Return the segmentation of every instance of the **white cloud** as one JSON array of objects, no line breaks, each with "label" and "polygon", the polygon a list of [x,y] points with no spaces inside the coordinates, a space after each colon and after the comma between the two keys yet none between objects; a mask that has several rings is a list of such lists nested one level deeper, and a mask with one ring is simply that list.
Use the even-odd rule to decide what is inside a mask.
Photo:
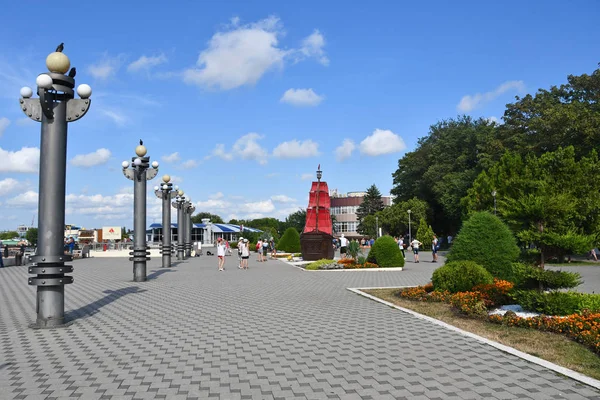
[{"label": "white cloud", "polygon": [[353,140],[349,139],[344,139],[344,140],[341,145],[336,148],[335,153],[337,161],[342,161],[350,157],[355,149],[357,147],[356,146]]},{"label": "white cloud", "polygon": [[502,124],[502,121],[496,117],[494,116],[492,116],[487,118],[487,121],[491,123],[493,122],[494,123],[497,125]]},{"label": "white cloud", "polygon": [[164,54],[159,54],[161,55],[148,57],[144,55],[135,61],[129,64],[127,68],[128,72],[136,72],[142,70],[148,70],[153,67],[167,62],[168,60]]},{"label": "white cloud", "polygon": [[314,174],[312,173],[305,173],[301,175],[301,180],[309,180],[313,178],[314,176]]},{"label": "white cloud", "polygon": [[115,124],[119,126],[123,126],[127,124],[129,122],[129,118],[127,117],[122,113],[117,111],[105,109],[99,109],[98,111],[105,116],[112,120]]},{"label": "white cloud", "polygon": [[288,141],[280,144],[273,150],[273,155],[278,158],[288,159],[291,158],[304,158],[311,157],[315,156],[319,154],[318,149],[319,144],[309,139],[301,142],[297,140]]},{"label": "white cloud", "polygon": [[16,125],[21,127],[23,126],[34,125],[35,123],[34,121],[27,117],[23,117],[16,120]]},{"label": "white cloud", "polygon": [[300,50],[303,55],[307,57],[313,57],[317,58],[318,62],[325,66],[329,65],[329,59],[327,58],[323,49],[325,45],[325,38],[319,31],[315,29],[314,32],[303,40],[301,49]]},{"label": "white cloud", "polygon": [[0,181],[0,196],[3,196],[12,193],[14,193],[20,189],[21,189],[21,186],[18,181],[12,178],[7,178]]},{"label": "white cloud", "polygon": [[88,66],[87,69],[92,76],[97,79],[107,79],[115,74],[120,67],[123,62],[123,56],[110,57],[105,55],[103,59],[97,63]]},{"label": "white cloud", "polygon": [[232,207],[232,204],[225,200],[221,199],[209,199],[205,201],[199,201],[195,203],[196,209],[197,211],[208,212],[214,212],[229,209]]},{"label": "white cloud", "polygon": [[270,197],[273,202],[282,203],[288,203],[295,202],[296,200],[285,195],[275,195]]},{"label": "white cloud", "polygon": [[483,93],[477,93],[474,95],[467,95],[462,98],[457,106],[457,110],[461,112],[469,112],[486,104],[494,100],[501,95],[508,91],[513,90],[517,92],[522,92],[526,89],[523,81],[506,81],[495,89],[491,91]]},{"label": "white cloud", "polygon": [[16,196],[6,201],[6,206],[8,207],[21,208],[25,208],[39,205],[38,204],[38,193],[30,190]]},{"label": "white cloud", "polygon": [[401,137],[390,130],[375,129],[372,135],[365,138],[360,144],[360,153],[370,156],[375,156],[394,153],[404,150],[406,147],[405,143]]},{"label": "white cloud", "polygon": [[221,192],[217,192],[217,193],[210,195],[209,198],[215,200],[222,199],[224,196],[225,195]]},{"label": "white cloud", "polygon": [[[132,193],[118,193],[114,195],[108,195],[96,194],[92,195],[78,194],[68,194],[66,197],[66,213],[70,215],[77,214],[95,216],[106,216],[107,219],[118,219],[118,217],[124,218],[132,214],[134,197]],[[150,205],[153,199],[148,199]]]},{"label": "white cloud", "polygon": [[250,202],[244,203],[237,206],[237,211],[244,213],[260,213],[262,214],[271,213],[276,209],[273,203],[270,199],[264,201]]},{"label": "white cloud", "polygon": [[198,166],[198,161],[190,159],[191,160],[187,160],[181,163],[180,168],[186,169],[190,169],[195,168]]},{"label": "white cloud", "polygon": [[257,22],[239,26],[239,18],[235,17],[231,19],[231,25],[224,30],[214,34],[208,43],[208,47],[200,53],[196,63],[196,67],[187,69],[183,73],[184,82],[206,88],[217,88],[223,90],[228,90],[247,85],[252,85],[259,81],[265,73],[274,69],[283,67],[287,59],[294,59],[298,61],[310,57],[316,57],[320,63],[327,65],[329,61],[325,55],[323,49],[325,42],[323,35],[317,30],[303,40],[301,48],[287,50],[280,47],[279,38],[284,36],[283,25],[278,18],[272,16]]},{"label": "white cloud", "polygon": [[105,148],[100,148],[94,152],[86,154],[77,155],[71,160],[71,164],[74,166],[82,167],[86,168],[90,167],[104,164],[110,159],[111,155],[111,151]]},{"label": "white cloud", "polygon": [[321,103],[324,97],[319,95],[314,92],[312,88],[306,89],[293,89],[291,88],[286,91],[281,98],[280,102],[286,103],[297,106],[315,106]]},{"label": "white cloud", "polygon": [[235,159],[256,160],[259,164],[263,165],[267,163],[268,152],[256,141],[264,138],[264,136],[254,133],[249,133],[237,139],[233,146],[231,152],[227,152],[224,144],[217,144],[210,157],[212,156],[216,156],[228,161]]},{"label": "white cloud", "polygon": [[10,120],[8,119],[9,118],[4,117],[0,118],[0,138],[4,133],[6,129],[7,129],[10,124]]},{"label": "white cloud", "polygon": [[22,149],[14,152],[5,150],[0,147],[0,161],[0,172],[32,173],[37,173],[39,169],[39,161],[40,153],[38,148],[24,147]]},{"label": "white cloud", "polygon": [[181,159],[178,152],[174,152],[173,154],[167,155],[161,157],[162,161],[163,161],[167,163],[172,163],[180,161]]}]

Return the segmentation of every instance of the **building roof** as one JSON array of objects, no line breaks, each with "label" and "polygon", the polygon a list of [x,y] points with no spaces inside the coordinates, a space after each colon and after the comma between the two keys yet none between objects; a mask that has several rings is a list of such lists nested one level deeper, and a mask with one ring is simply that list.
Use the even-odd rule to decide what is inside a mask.
[{"label": "building roof", "polygon": [[[218,233],[240,233],[240,226],[231,224],[212,223],[212,231]],[[246,232],[262,232],[261,230],[244,226],[243,231]],[[206,224],[200,224],[194,223],[193,228],[205,229]],[[162,228],[162,223],[154,223],[150,225],[150,228]],[[171,228],[177,228],[177,223],[171,223]]]}]

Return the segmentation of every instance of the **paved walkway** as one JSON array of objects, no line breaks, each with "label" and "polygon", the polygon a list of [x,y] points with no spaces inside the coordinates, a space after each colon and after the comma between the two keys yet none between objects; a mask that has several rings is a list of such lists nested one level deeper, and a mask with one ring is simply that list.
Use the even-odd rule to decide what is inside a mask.
[{"label": "paved walkway", "polygon": [[53,330],[34,330],[27,327],[34,321],[35,288],[27,286],[26,269],[22,267],[0,269],[0,399],[123,398],[323,399],[463,399],[496,398],[572,399],[600,398],[599,391],[454,332],[352,293],[346,287],[396,286],[422,284],[428,280],[436,263],[409,264],[402,272],[306,272],[277,261],[258,263],[252,259],[249,271],[237,270],[235,257],[227,257],[226,272],[217,272],[215,256],[188,260],[168,270],[159,269],[159,259],[149,263],[150,281],[143,283],[133,283],[131,263],[123,259],[88,259],[75,262],[75,283],[66,287],[68,316],[76,320],[70,327]]}]

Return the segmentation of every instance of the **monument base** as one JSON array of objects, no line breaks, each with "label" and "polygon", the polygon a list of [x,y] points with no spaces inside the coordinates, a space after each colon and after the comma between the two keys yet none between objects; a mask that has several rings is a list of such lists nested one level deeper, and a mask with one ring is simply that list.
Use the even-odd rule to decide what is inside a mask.
[{"label": "monument base", "polygon": [[333,259],[334,255],[333,240],[333,236],[323,232],[316,231],[314,232],[309,232],[301,234],[300,237],[301,247],[303,260],[310,261],[314,261],[322,259]]}]

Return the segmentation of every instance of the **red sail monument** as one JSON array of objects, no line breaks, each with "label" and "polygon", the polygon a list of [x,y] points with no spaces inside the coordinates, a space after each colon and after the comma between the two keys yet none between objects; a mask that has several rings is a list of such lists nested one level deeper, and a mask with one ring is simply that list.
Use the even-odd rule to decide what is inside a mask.
[{"label": "red sail monument", "polygon": [[323,259],[333,259],[334,254],[332,230],[332,222],[330,212],[330,200],[327,182],[321,182],[322,172],[319,164],[317,172],[317,182],[313,181],[311,187],[309,194],[309,202],[307,210],[305,227],[303,232],[300,237],[302,253],[303,259],[309,261]]}]

